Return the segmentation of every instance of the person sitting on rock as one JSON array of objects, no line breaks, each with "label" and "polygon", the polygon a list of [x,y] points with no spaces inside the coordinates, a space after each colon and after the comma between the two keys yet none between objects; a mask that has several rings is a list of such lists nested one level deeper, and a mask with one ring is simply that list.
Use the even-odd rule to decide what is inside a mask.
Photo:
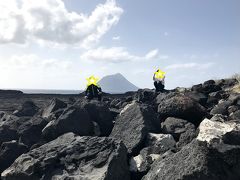
[{"label": "person sitting on rock", "polygon": [[98,78],[97,78],[93,76],[92,76],[88,78],[87,77],[88,85],[87,83],[87,88],[85,92],[85,97],[89,100],[93,100],[91,99],[97,98],[100,102],[102,98],[102,92],[101,87],[97,84]]},{"label": "person sitting on rock", "polygon": [[153,79],[154,81],[154,85],[156,89],[156,92],[162,92],[164,91],[165,83],[165,72],[164,72],[159,69],[154,73]]}]

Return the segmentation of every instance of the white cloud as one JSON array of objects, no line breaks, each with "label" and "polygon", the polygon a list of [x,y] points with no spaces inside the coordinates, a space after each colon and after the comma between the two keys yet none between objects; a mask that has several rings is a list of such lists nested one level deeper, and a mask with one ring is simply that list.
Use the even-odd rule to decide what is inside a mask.
[{"label": "white cloud", "polygon": [[0,57],[0,68],[1,70],[5,69],[9,70],[20,70],[31,69],[29,70],[38,69],[43,70],[50,69],[54,69],[65,70],[71,68],[72,63],[69,61],[60,60],[52,59],[43,59],[34,54],[30,54],[28,55],[24,55],[18,56],[14,55],[7,59]]},{"label": "white cloud", "polygon": [[156,49],[149,52],[144,56],[133,55],[126,50],[127,49],[123,47],[119,47],[105,48],[101,47],[96,49],[91,49],[82,54],[81,57],[82,60],[90,61],[105,62],[117,63],[133,61],[140,61],[156,59],[158,56],[158,50]]},{"label": "white cloud", "polygon": [[165,68],[166,70],[170,70],[185,69],[207,69],[213,66],[215,64],[211,62],[207,63],[202,63],[188,62],[190,63],[175,64],[169,65],[166,67]]},{"label": "white cloud", "polygon": [[115,36],[111,38],[113,39],[111,40],[118,41],[120,40],[120,36]]},{"label": "white cloud", "polygon": [[153,50],[148,53],[147,53],[145,57],[147,58],[145,59],[151,59],[156,58],[159,54],[159,50],[157,49],[155,49]]},{"label": "white cloud", "polygon": [[106,0],[105,4],[100,4],[89,14],[71,12],[67,10],[62,0],[43,0],[39,1],[25,0],[20,1],[18,0],[10,0],[6,1],[0,1],[0,10],[1,14],[0,21],[0,43],[24,43],[29,40],[44,41],[42,42],[61,44],[78,44],[85,47],[89,47],[93,43],[98,42],[103,35],[114,25],[117,24],[123,11],[116,3],[115,0]]}]

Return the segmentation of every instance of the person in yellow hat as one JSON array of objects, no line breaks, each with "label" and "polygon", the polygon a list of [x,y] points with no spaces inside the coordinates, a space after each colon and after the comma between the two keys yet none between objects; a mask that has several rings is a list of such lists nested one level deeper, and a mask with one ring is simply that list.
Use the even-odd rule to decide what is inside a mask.
[{"label": "person in yellow hat", "polygon": [[164,91],[165,83],[165,74],[167,74],[159,69],[154,73],[153,79],[156,92],[162,92]]},{"label": "person in yellow hat", "polygon": [[85,97],[89,100],[96,98],[100,101],[101,101],[102,97],[102,92],[101,87],[97,84],[98,80],[98,78],[93,76],[89,76],[91,77],[87,78],[87,87],[85,93]]}]

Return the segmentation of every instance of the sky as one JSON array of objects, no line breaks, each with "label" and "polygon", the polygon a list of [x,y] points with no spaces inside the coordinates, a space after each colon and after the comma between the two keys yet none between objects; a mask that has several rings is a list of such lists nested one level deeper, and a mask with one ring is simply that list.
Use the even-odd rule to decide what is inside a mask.
[{"label": "sky", "polygon": [[165,88],[170,89],[177,87],[189,87],[209,79],[227,78],[240,71],[240,0],[180,0],[96,0],[9,0],[0,2],[0,89],[69,89],[78,90],[86,88],[86,78],[92,74],[100,78],[111,74],[120,73],[139,88],[153,88],[152,75],[159,68],[166,72]]}]

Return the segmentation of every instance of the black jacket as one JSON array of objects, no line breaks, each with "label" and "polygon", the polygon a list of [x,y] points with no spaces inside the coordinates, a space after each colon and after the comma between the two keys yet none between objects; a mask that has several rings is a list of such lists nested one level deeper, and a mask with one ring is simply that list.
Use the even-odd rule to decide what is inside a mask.
[{"label": "black jacket", "polygon": [[88,86],[85,92],[85,95],[88,96],[97,97],[99,94],[100,93],[102,92],[100,87],[97,86],[93,84],[92,84]]}]

